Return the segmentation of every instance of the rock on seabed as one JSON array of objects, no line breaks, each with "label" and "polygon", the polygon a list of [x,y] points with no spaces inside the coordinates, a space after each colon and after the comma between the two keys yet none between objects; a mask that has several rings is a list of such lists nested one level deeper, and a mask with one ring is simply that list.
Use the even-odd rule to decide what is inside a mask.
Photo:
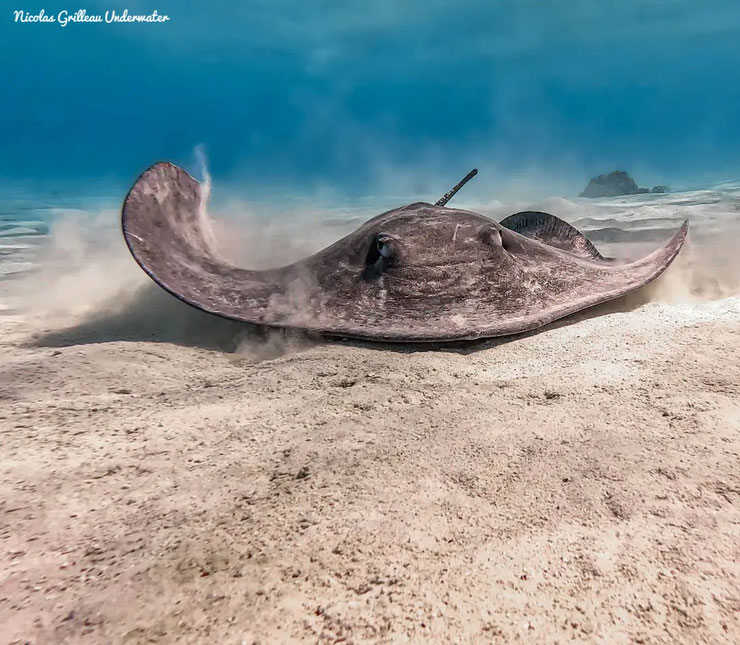
[{"label": "rock on seabed", "polygon": [[600,175],[591,179],[585,189],[580,193],[579,197],[594,198],[607,197],[647,193],[666,193],[670,192],[670,188],[665,185],[657,185],[651,189],[639,187],[632,177],[626,171],[614,171],[610,173]]}]

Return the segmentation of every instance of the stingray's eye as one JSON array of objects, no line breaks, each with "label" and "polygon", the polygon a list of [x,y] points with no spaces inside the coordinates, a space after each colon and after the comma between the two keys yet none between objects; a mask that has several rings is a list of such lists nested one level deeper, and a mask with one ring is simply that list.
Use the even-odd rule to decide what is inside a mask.
[{"label": "stingray's eye", "polygon": [[376,239],[376,246],[379,253],[382,257],[387,258],[391,257],[393,250],[393,239],[389,236],[378,236]]},{"label": "stingray's eye", "polygon": [[490,245],[499,247],[503,245],[502,240],[502,236],[499,230],[495,227],[491,225],[484,225],[478,232],[478,237],[485,243]]},{"label": "stingray's eye", "polygon": [[390,234],[382,233],[378,233],[370,241],[365,259],[366,269],[364,276],[369,277],[376,277],[383,273],[386,269],[394,265],[398,260],[400,249],[400,244],[398,239]]},{"label": "stingray's eye", "polygon": [[387,260],[392,258],[395,253],[396,241],[393,236],[379,232],[374,238],[370,244],[365,261],[366,265],[374,265],[382,258]]}]

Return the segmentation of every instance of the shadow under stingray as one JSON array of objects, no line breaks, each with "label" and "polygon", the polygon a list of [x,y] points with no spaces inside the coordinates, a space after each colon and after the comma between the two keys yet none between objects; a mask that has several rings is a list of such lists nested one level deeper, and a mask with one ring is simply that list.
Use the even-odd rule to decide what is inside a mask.
[{"label": "shadow under stingray", "polygon": [[32,347],[60,347],[120,341],[169,343],[186,346],[229,352],[235,351],[242,336],[247,334],[259,336],[260,330],[252,326],[212,315],[187,305],[157,286],[153,284],[141,288],[125,305],[111,302],[110,306],[87,316],[84,320],[72,326],[41,333],[27,343]]},{"label": "shadow under stingray", "polygon": [[477,340],[428,343],[396,343],[325,337],[289,330],[266,328],[226,319],[201,311],[181,301],[155,285],[144,286],[125,306],[113,306],[108,310],[96,312],[83,321],[71,327],[40,333],[26,344],[35,347],[61,347],[121,341],[169,343],[231,353],[238,351],[263,360],[298,351],[316,343],[333,344],[337,343],[370,349],[408,353],[423,351],[443,351],[470,354],[557,328],[572,325],[587,319],[611,313],[631,311],[650,301],[650,284],[632,294],[584,310],[535,330],[512,336]]}]

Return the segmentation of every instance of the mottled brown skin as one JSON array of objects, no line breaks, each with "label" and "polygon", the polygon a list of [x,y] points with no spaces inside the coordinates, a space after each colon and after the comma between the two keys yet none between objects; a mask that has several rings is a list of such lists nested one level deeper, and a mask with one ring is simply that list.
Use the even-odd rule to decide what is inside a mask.
[{"label": "mottled brown skin", "polygon": [[[192,306],[224,317],[264,326],[305,329],[328,335],[387,341],[448,341],[511,335],[535,329],[562,317],[639,289],[662,273],[678,253],[688,231],[686,222],[665,246],[635,263],[620,265],[583,255],[578,237],[571,232],[554,241],[554,246],[518,233],[476,213],[418,202],[377,216],[351,234],[313,256],[284,267],[263,271],[236,268],[216,256],[209,246],[207,221],[201,214],[201,186],[181,168],[161,162],[146,171],[130,191],[123,206],[122,222],[125,239],[138,264],[161,286]],[[566,238],[575,240],[572,253],[567,250]]]}]

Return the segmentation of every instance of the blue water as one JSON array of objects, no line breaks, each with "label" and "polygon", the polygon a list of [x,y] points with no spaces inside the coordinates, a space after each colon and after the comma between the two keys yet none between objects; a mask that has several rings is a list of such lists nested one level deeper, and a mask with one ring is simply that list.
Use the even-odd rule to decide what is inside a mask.
[{"label": "blue water", "polygon": [[[481,168],[480,195],[500,195],[505,184],[536,173],[544,194],[574,194],[594,174],[617,168],[627,168],[645,184],[702,185],[739,174],[740,126],[736,108],[740,103],[740,3],[723,0],[487,0],[447,1],[267,0],[187,2],[180,0],[139,0],[126,4],[130,11],[169,14],[170,22],[150,25],[15,24],[12,9],[56,11],[77,8],[56,0],[39,4],[21,0],[3,8],[0,25],[3,100],[0,104],[0,181],[33,180],[39,187],[108,183],[123,191],[144,168],[159,158],[189,164],[194,146],[205,145],[214,175],[262,195],[303,194],[328,186],[343,197],[413,188],[424,193],[475,166]],[[84,4],[89,13],[111,9],[110,1],[91,0]]]}]

